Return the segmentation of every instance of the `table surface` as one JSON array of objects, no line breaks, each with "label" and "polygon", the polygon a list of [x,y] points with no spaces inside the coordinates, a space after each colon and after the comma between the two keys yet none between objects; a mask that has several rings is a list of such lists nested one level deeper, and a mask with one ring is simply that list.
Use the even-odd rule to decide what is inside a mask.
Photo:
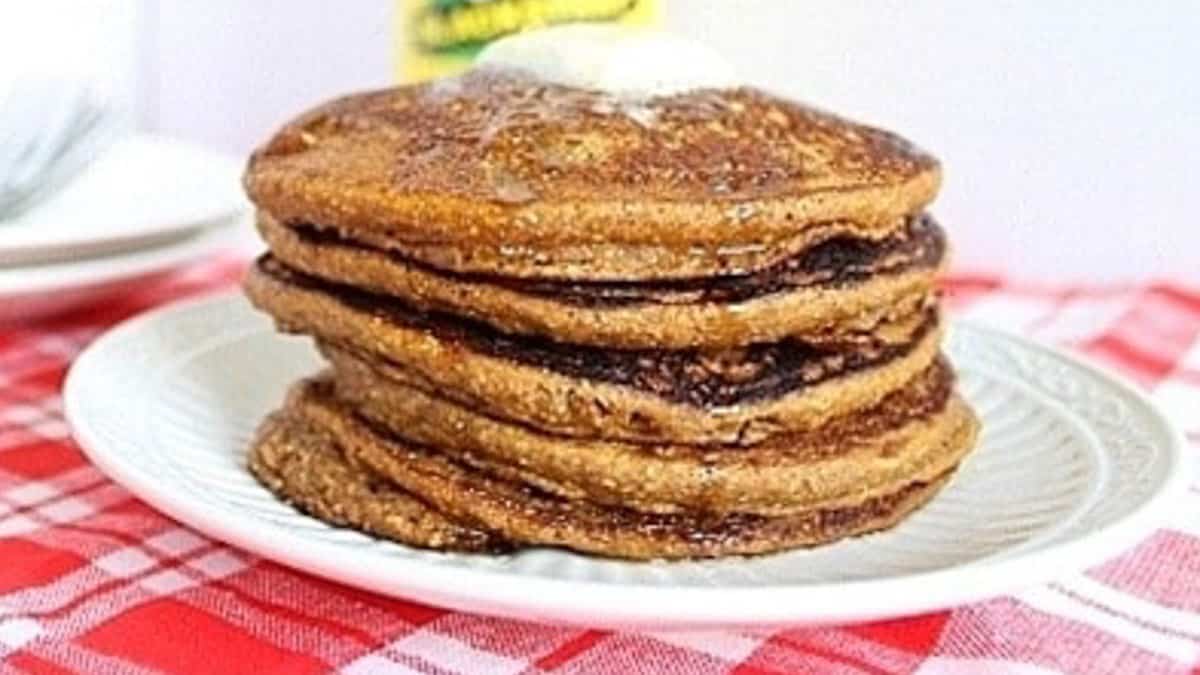
[{"label": "table surface", "polygon": [[168,282],[100,308],[32,326],[0,328],[0,672],[69,672],[292,673],[319,672],[537,673],[644,672],[765,674],[803,672],[886,673],[1200,673],[1200,450],[1200,291],[1171,284],[1036,286],[993,277],[956,276],[945,283],[952,312],[1065,347],[1120,370],[1146,389],[1188,434],[1193,484],[1167,524],[1127,553],[1085,572],[1011,596],[943,612],[870,625],[750,632],[621,633],[554,627],[459,613],[377,596],[280,567],[184,528],[142,504],[87,463],[72,440],[62,414],[60,387],[67,365],[83,346],[114,323],[155,304],[232,285],[243,267],[237,260],[219,260],[185,271]]}]

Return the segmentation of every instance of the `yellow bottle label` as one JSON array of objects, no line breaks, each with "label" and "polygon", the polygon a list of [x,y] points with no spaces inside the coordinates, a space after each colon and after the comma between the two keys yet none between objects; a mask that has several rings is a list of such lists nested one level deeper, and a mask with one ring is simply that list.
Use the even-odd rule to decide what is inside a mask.
[{"label": "yellow bottle label", "polygon": [[613,22],[637,26],[656,25],[661,21],[661,0],[398,0],[396,53],[397,69],[401,82],[413,82],[456,73],[468,67],[475,56],[489,41],[527,29],[572,22]]}]

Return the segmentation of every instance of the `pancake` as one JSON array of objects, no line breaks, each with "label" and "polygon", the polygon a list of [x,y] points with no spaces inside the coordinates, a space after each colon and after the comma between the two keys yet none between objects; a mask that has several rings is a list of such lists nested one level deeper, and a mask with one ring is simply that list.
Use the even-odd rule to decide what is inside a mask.
[{"label": "pancake", "polygon": [[332,524],[351,527],[414,546],[466,552],[497,552],[511,548],[507,543],[491,534],[459,524],[432,510],[421,501],[372,474],[350,465],[341,454],[331,436],[285,413],[275,413],[263,421],[250,448],[248,468],[270,490],[303,511]]},{"label": "pancake", "polygon": [[322,224],[347,238],[402,252],[411,258],[454,271],[552,279],[629,280],[707,277],[752,272],[836,235],[877,240],[885,238],[933,199],[941,180],[938,161],[899,137],[752,88],[704,89],[631,103],[600,92],[550,84],[514,71],[482,68],[451,79],[347,96],[321,106],[292,121],[253,154],[243,181],[252,202],[281,222]]},{"label": "pancake", "polygon": [[[893,226],[875,231],[865,231],[855,223],[846,221],[812,224],[802,235],[788,239],[714,248],[599,242],[555,246],[552,256],[540,249],[525,245],[482,243],[468,249],[442,244],[406,244],[400,249],[391,237],[356,232],[353,240],[376,249],[392,251],[407,258],[447,272],[495,276],[508,279],[628,283],[742,276],[764,270],[831,239],[880,240],[903,228],[902,220]],[[664,270],[651,275],[645,270]],[[531,275],[530,269],[542,271]]]},{"label": "pancake", "polygon": [[368,363],[348,358],[339,362],[333,381],[337,395],[365,419],[400,438],[434,448],[457,461],[498,476],[528,484],[558,496],[646,512],[669,513],[693,510],[783,515],[812,509],[854,506],[864,495],[895,491],[916,480],[930,480],[956,465],[973,441],[976,424],[968,408],[950,393],[953,377],[942,362],[870,410],[845,415],[812,432],[781,435],[753,448],[637,444],[555,437],[524,426],[503,422],[377,375]]},{"label": "pancake", "polygon": [[292,272],[267,257],[251,270],[244,285],[249,298],[284,330],[311,335],[326,343],[326,355],[336,360],[338,351],[348,349],[381,361],[380,371],[393,379],[506,419],[526,423],[560,434],[638,441],[668,440],[690,444],[754,444],[776,433],[816,427],[834,416],[873,405],[929,367],[936,357],[941,330],[936,313],[930,313],[905,343],[860,346],[848,351],[826,350],[792,340],[715,353],[655,350],[603,350],[506,335],[455,317],[422,313],[354,289],[322,283]]},{"label": "pancake", "polygon": [[398,298],[418,309],[453,313],[485,322],[500,331],[537,335],[570,343],[628,348],[656,348],[721,347],[779,340],[788,336],[866,333],[890,320],[911,314],[922,304],[928,303],[934,277],[945,257],[944,234],[928,215],[910,219],[906,227],[880,241],[835,238],[802,251],[764,270],[749,275],[656,282],[574,282],[525,280],[485,275],[444,272],[406,256],[344,239],[327,228],[285,225],[268,214],[259,213],[258,226],[273,255],[290,267],[315,277]]},{"label": "pancake", "polygon": [[[293,119],[253,153],[242,179],[268,249],[245,277],[245,294],[284,331],[311,337],[330,369],[293,385],[281,409],[266,419],[250,450],[249,469],[280,498],[324,520],[421,547],[472,553],[545,545],[616,558],[666,559],[758,554],[820,544],[892,526],[936,494],[975,444],[980,422],[955,389],[954,371],[939,350],[944,330],[935,281],[949,257],[946,235],[927,210],[942,181],[938,160],[898,136],[739,83],[717,58],[698,56],[647,34],[632,41],[529,34],[498,44],[462,76],[341,97]],[[652,54],[687,54],[685,59],[646,59]]]},{"label": "pancake", "polygon": [[[447,517],[521,545],[563,547],[597,555],[636,559],[709,557],[740,554],[759,554],[828,542],[892,526],[932,497],[952,475],[951,470],[929,481],[915,481],[890,494],[866,495],[853,507],[814,510],[782,517],[694,512],[670,514],[648,514],[624,508],[607,508],[586,501],[561,499],[530,486],[500,479],[459,464],[428,448],[397,439],[360,420],[351,409],[333,398],[328,381],[304,381],[291,391],[283,414],[325,434],[353,467],[363,467],[379,478],[384,478]],[[305,497],[283,492],[285,497],[297,502]],[[285,492],[292,488],[285,483],[277,488]]]}]

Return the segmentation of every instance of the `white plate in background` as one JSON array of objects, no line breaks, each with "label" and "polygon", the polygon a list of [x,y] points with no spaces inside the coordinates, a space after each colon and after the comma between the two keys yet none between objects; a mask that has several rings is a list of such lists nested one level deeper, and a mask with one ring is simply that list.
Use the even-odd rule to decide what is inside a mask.
[{"label": "white plate in background", "polygon": [[243,162],[193,144],[162,137],[142,135],[116,141],[58,193],[11,220],[0,220],[0,268],[59,261],[73,261],[167,243],[186,237],[198,229],[214,225],[248,209],[239,183]]},{"label": "white plate in background", "polygon": [[609,628],[678,628],[822,624],[875,620],[929,611],[988,598],[1099,563],[1145,537],[1184,482],[1181,437],[1142,394],[1091,366],[1018,338],[967,325],[956,326],[945,348],[961,374],[961,389],[984,421],[980,445],[947,487],[924,508],[891,530],[818,548],[757,557],[674,563],[606,560],[554,549],[534,549],[510,555],[446,554],[415,549],[331,526],[296,512],[259,485],[244,468],[245,450],[257,423],[280,402],[289,383],[320,368],[321,362],[307,340],[281,336],[239,296],[227,295],[165,308],[132,320],[97,340],[74,364],[65,387],[65,412],[83,449],[104,472],[155,507],[202,532],[295,568],[370,590],[464,611]]},{"label": "white plate in background", "polygon": [[11,268],[0,267],[0,323],[26,322],[61,314],[132,291],[175,271],[183,265],[194,262],[228,247],[233,247],[249,225],[246,216],[234,216],[204,230],[186,233],[168,243],[137,249],[131,252],[90,258],[76,262],[55,262]]}]

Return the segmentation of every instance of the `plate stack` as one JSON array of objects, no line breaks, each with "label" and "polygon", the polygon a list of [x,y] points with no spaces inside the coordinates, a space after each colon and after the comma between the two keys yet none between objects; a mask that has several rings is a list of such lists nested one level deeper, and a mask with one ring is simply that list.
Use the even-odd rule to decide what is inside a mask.
[{"label": "plate stack", "polygon": [[938,162],[899,137],[749,88],[696,90],[632,103],[594,90],[551,84],[518,71],[488,68],[455,79],[343,98],[299,117],[254,154],[245,180],[269,249],[247,279],[248,296],[284,330],[313,336],[332,368],[294,386],[283,408],[264,423],[251,451],[250,468],[276,494],[318,517],[422,547],[475,551],[546,545],[623,558],[683,558],[762,553],[827,542],[892,526],[935,495],[975,443],[977,419],[954,391],[953,371],[939,353],[942,327],[933,281],[947,254],[943,231],[924,210],[938,189]]},{"label": "plate stack", "polygon": [[134,136],[112,142],[77,172],[63,177],[54,191],[22,209],[0,212],[0,321],[26,321],[68,311],[126,292],[229,244],[236,224],[244,219],[245,199],[238,189],[240,163],[225,156],[186,143],[152,136]]}]

